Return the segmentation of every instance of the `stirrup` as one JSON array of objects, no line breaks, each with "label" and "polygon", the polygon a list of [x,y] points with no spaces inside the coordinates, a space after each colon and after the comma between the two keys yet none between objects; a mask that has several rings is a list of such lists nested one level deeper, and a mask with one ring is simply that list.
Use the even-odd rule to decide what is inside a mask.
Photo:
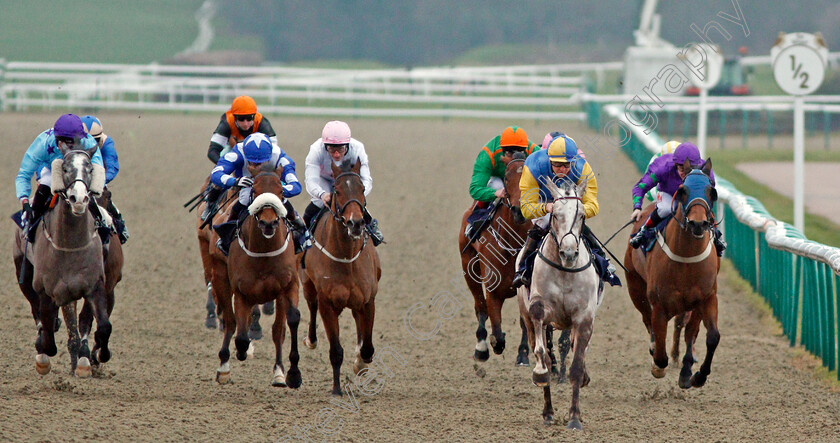
[{"label": "stirrup", "polygon": [[521,286],[526,285],[526,286],[530,284],[530,280],[527,275],[527,268],[523,268],[516,271],[514,278],[512,282],[512,287],[515,289]]},{"label": "stirrup", "polygon": [[642,228],[631,238],[629,242],[630,246],[634,248],[634,249],[638,249],[642,244],[647,237],[648,231],[649,228]]}]

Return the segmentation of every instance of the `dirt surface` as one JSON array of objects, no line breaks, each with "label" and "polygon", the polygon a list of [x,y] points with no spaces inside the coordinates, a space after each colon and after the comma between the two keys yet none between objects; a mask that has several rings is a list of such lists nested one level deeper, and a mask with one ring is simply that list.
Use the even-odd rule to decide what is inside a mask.
[{"label": "dirt surface", "polygon": [[[818,162],[807,162],[804,168],[804,205],[807,212],[823,216],[835,223],[840,224],[840,188],[836,187],[837,179],[840,175],[840,163]],[[789,198],[793,199],[794,189],[794,171],[792,162],[749,162],[737,164],[737,169],[747,175],[752,179],[769,187],[774,191]]]},{"label": "dirt surface", "polygon": [[[542,392],[531,384],[531,370],[513,367],[519,332],[516,304],[508,300],[503,315],[509,349],[481,365],[473,361],[475,321],[471,299],[462,280],[456,247],[459,219],[470,202],[466,191],[476,153],[485,142],[504,128],[505,122],[394,119],[350,121],[354,136],[366,143],[375,180],[368,207],[379,220],[389,243],[380,247],[383,275],[378,296],[374,340],[379,361],[377,382],[367,386],[367,395],[351,379],[353,321],[347,313],[340,318],[346,361],[341,373],[356,396],[330,397],[331,371],[322,325],[318,350],[301,349],[302,388],[295,390],[270,387],[274,351],[267,338],[256,343],[256,355],[245,362],[231,361],[233,385],[219,386],[215,381],[221,334],[203,327],[205,293],[194,227],[196,216],[181,207],[196,192],[212,166],[204,154],[217,117],[210,115],[99,114],[107,130],[117,141],[122,169],[113,185],[114,199],[126,215],[132,236],[125,248],[126,264],[113,316],[112,358],[97,378],[81,380],[70,376],[64,327],[59,334],[59,353],[48,376],[37,376],[33,366],[35,330],[28,305],[16,286],[11,256],[12,223],[7,220],[0,228],[0,244],[8,254],[0,270],[3,292],[0,312],[3,364],[0,373],[0,441],[279,441],[283,440],[396,441],[536,441],[540,439],[602,441],[837,441],[840,437],[840,397],[815,379],[808,363],[801,364],[752,298],[722,278],[719,295],[721,340],[708,383],[702,389],[682,390],[677,387],[678,370],[672,365],[663,380],[651,377],[648,343],[640,317],[623,288],[607,289],[586,361],[593,382],[582,391],[583,434],[569,434],[561,423],[547,428],[541,423]],[[590,222],[596,234],[606,239],[630,216],[629,191],[638,174],[629,161],[613,147],[584,143],[586,130],[580,125],[521,122],[537,142],[548,130],[564,129],[582,143],[599,178],[601,214]],[[7,185],[0,201],[8,214],[19,208],[11,187],[23,152],[35,136],[54,122],[56,114],[0,114],[4,146],[0,177]],[[317,138],[325,119],[272,118],[282,144],[301,167],[310,143]],[[461,303],[448,318],[426,307],[414,312],[412,325],[419,331],[439,330],[426,341],[410,335],[403,318],[415,303],[429,304],[440,292],[448,292]],[[568,414],[569,388],[567,384],[552,387],[558,419]],[[622,256],[626,231],[610,244]],[[696,351],[703,357],[705,332],[702,328]],[[308,325],[308,309],[301,303],[302,329]],[[293,204],[302,211],[307,199],[297,196]]]}]

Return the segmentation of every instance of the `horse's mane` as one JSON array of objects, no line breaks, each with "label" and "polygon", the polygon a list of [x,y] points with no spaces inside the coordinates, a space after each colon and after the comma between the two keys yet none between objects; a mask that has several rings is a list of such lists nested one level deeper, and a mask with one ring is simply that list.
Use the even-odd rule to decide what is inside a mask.
[{"label": "horse's mane", "polygon": [[354,163],[351,158],[346,158],[339,164],[339,168],[342,173],[351,171],[354,165]]}]

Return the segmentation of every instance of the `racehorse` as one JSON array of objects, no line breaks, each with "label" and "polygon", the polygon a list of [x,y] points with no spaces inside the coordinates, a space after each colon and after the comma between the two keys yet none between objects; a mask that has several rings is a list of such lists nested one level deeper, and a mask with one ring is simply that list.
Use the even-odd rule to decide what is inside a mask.
[{"label": "racehorse", "polygon": [[[207,290],[205,328],[214,329],[218,326],[219,330],[224,330],[223,324],[216,322],[221,309],[216,302],[211,281],[212,269],[211,251],[216,249],[216,242],[219,238],[212,228],[212,224],[224,216],[221,211],[234,204],[239,188],[234,188],[225,191],[222,206],[219,213],[215,214],[219,218],[214,217],[206,223],[199,217],[197,221],[197,235],[203,268],[204,279]],[[249,339],[258,340],[262,338],[262,332],[259,324],[260,314],[259,307],[255,306],[251,313],[251,327],[249,331]],[[269,302],[263,306],[263,311],[267,316],[274,313],[273,303]],[[202,191],[196,198],[205,193],[210,185],[209,175],[202,187]],[[203,201],[197,206],[198,214],[202,213],[208,202]]]},{"label": "racehorse", "polygon": [[[211,282],[214,293],[222,313],[224,332],[222,347],[219,352],[220,366],[217,371],[217,381],[222,385],[230,381],[230,341],[236,328],[235,346],[237,360],[245,361],[250,342],[248,334],[252,309],[259,304],[273,301],[277,307],[272,332],[276,355],[273,370],[272,386],[298,388],[301,384],[301,376],[298,366],[297,330],[301,315],[297,308],[299,287],[292,236],[289,228],[286,224],[286,210],[282,202],[283,182],[271,164],[247,166],[254,181],[252,187],[254,199],[247,209],[248,213],[226,257],[215,247],[209,255],[212,262]],[[282,347],[285,337],[285,322],[290,328],[291,348],[289,356],[290,368],[286,375],[282,360]]]},{"label": "racehorse", "polygon": [[[96,148],[87,151],[62,149],[63,158],[54,160],[52,166],[52,188],[57,197],[55,207],[46,212],[37,228],[35,244],[25,249],[25,232],[17,229],[13,256],[18,276],[24,263],[29,270],[20,285],[31,306],[38,330],[35,365],[37,373],[44,375],[51,371],[50,357],[56,356],[57,350],[54,336],[60,306],[68,331],[68,349],[71,360],[71,372],[80,377],[89,377],[91,373],[91,352],[88,346],[88,335],[91,324],[90,319],[95,316],[97,324],[94,350],[99,350],[97,362],[107,362],[111,355],[108,345],[112,327],[109,320],[110,308],[106,292],[102,245],[92,214],[87,210],[92,193],[101,193],[104,186],[104,169],[95,174],[90,158],[95,152]],[[88,321],[81,337],[75,302],[83,298]]]},{"label": "racehorse", "polygon": [[[686,316],[685,331],[686,350],[679,378],[679,386],[684,389],[703,386],[709,374],[713,357],[720,338],[717,323],[717,276],[721,261],[715,252],[711,230],[714,226],[712,208],[718,196],[709,177],[713,164],[708,158],[701,170],[691,170],[691,165],[686,161],[685,170],[690,172],[674,196],[673,203],[676,208],[663,233],[658,233],[656,245],[646,255],[628,245],[624,260],[627,271],[628,290],[635,307],[640,313],[651,340],[653,361],[651,372],[657,379],[664,376],[668,361],[665,349],[667,324],[670,318],[677,316],[679,321]],[[695,361],[693,346],[697,337],[701,319],[706,327],[706,356],[698,372],[692,375],[692,367]],[[634,228],[638,230],[655,205],[649,205]]]},{"label": "racehorse", "polygon": [[338,317],[345,308],[351,309],[356,324],[357,342],[353,370],[356,375],[371,362],[374,354],[372,339],[375,313],[375,298],[381,273],[379,257],[375,248],[371,245],[365,228],[364,215],[366,204],[363,183],[360,174],[361,162],[357,161],[354,165],[344,161],[340,168],[332,163],[332,171],[335,182],[328,208],[330,216],[325,215],[313,228],[313,245],[301,259],[299,271],[304,293],[310,312],[310,323],[307,337],[303,341],[311,350],[317,347],[316,324],[316,312],[320,312],[330,347],[329,356],[333,371],[333,395],[342,395],[339,378],[344,352],[340,342]]},{"label": "racehorse", "polygon": [[[505,347],[505,334],[501,328],[501,312],[504,301],[516,295],[516,291],[512,286],[516,256],[524,243],[532,223],[523,217],[519,207],[520,192],[519,183],[524,165],[525,155],[517,152],[512,158],[503,155],[502,160],[506,165],[504,180],[505,196],[493,217],[477,239],[467,247],[468,239],[465,234],[470,209],[466,210],[462,218],[459,235],[459,247],[463,272],[467,285],[475,300],[475,310],[478,326],[476,333],[477,342],[473,358],[482,362],[489,360],[489,351],[487,341],[486,321],[489,317],[491,324],[490,344],[496,354],[501,354]],[[520,366],[529,366],[527,336],[524,323],[520,318],[522,335],[515,365]]]},{"label": "racehorse", "polygon": [[580,388],[586,386],[590,380],[586,368],[584,358],[592,334],[595,315],[601,300],[599,288],[599,278],[595,269],[591,252],[581,238],[585,215],[581,197],[585,191],[586,183],[576,185],[564,180],[559,186],[552,181],[546,183],[554,202],[551,217],[549,234],[538,249],[530,288],[523,287],[518,290],[518,304],[528,332],[529,342],[537,361],[533,373],[533,383],[544,390],[544,408],[542,415],[546,424],[554,422],[554,411],[551,403],[550,388],[551,376],[549,369],[544,326],[551,325],[559,329],[571,329],[574,356],[568,375],[572,386],[572,398],[567,429],[581,429],[579,401]]}]

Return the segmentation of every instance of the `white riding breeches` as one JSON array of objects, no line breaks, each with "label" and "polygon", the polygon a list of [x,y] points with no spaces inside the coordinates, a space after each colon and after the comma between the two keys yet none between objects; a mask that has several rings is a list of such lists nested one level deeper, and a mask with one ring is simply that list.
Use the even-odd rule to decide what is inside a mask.
[{"label": "white riding breeches", "polygon": [[658,192],[656,199],[656,210],[660,218],[664,218],[668,216],[672,213],[672,207],[673,195],[663,192]]}]

